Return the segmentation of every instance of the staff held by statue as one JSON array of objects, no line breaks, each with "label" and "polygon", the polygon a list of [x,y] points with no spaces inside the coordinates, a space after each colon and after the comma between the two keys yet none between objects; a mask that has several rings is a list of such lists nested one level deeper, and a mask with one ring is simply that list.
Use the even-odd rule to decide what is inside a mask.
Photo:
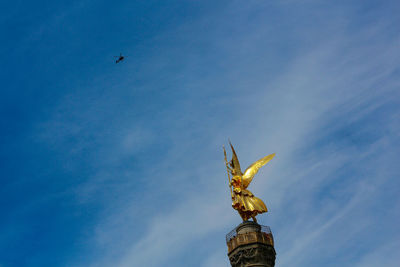
[{"label": "staff held by statue", "polygon": [[225,159],[225,162],[227,169],[228,180],[229,182],[230,191],[232,199],[233,199],[232,185],[231,182],[229,171],[229,167],[227,159],[227,155],[224,145],[223,147]]}]

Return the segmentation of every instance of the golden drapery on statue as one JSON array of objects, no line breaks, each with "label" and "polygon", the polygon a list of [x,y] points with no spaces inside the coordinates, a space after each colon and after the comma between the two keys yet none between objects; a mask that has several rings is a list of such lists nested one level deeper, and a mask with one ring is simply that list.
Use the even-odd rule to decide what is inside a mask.
[{"label": "golden drapery on statue", "polygon": [[[229,184],[231,191],[232,203],[232,207],[237,210],[244,222],[251,218],[257,223],[256,217],[257,215],[268,211],[266,206],[262,200],[254,196],[247,188],[251,182],[253,178],[260,168],[269,162],[275,155],[274,153],[263,158],[257,161],[252,164],[246,169],[244,173],[241,172],[239,161],[235,151],[231,143],[230,144],[232,151],[232,160],[228,162],[227,160],[225,148],[224,147],[225,161],[228,173]],[[232,175],[232,179],[230,178],[230,174]]]}]

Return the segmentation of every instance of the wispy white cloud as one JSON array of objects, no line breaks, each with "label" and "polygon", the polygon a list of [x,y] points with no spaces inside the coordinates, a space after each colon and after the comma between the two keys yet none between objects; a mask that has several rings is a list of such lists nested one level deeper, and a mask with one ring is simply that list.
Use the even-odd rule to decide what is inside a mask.
[{"label": "wispy white cloud", "polygon": [[354,266],[361,267],[384,266],[393,267],[397,266],[399,262],[399,258],[398,251],[400,244],[398,241],[394,241],[387,244],[383,244],[382,246],[377,246],[373,248],[371,252],[362,257]]}]

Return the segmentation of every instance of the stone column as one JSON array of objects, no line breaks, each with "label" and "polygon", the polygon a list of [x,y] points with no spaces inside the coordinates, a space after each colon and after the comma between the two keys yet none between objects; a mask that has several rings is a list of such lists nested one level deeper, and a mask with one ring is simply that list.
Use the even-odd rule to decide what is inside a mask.
[{"label": "stone column", "polygon": [[228,248],[228,256],[232,267],[274,267],[276,253],[274,247],[273,237],[269,227],[260,225],[252,221],[245,221],[234,229],[231,233],[228,234],[226,239]]}]

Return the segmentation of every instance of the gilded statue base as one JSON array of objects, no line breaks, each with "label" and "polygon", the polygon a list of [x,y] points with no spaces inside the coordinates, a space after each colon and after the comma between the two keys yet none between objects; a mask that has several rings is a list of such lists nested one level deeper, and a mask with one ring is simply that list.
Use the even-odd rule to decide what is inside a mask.
[{"label": "gilded statue base", "polygon": [[274,247],[274,242],[272,234],[269,227],[260,225],[258,223],[251,221],[245,221],[238,226],[226,236],[226,240],[228,248],[228,256],[232,267],[274,267],[275,263],[276,253]]}]

